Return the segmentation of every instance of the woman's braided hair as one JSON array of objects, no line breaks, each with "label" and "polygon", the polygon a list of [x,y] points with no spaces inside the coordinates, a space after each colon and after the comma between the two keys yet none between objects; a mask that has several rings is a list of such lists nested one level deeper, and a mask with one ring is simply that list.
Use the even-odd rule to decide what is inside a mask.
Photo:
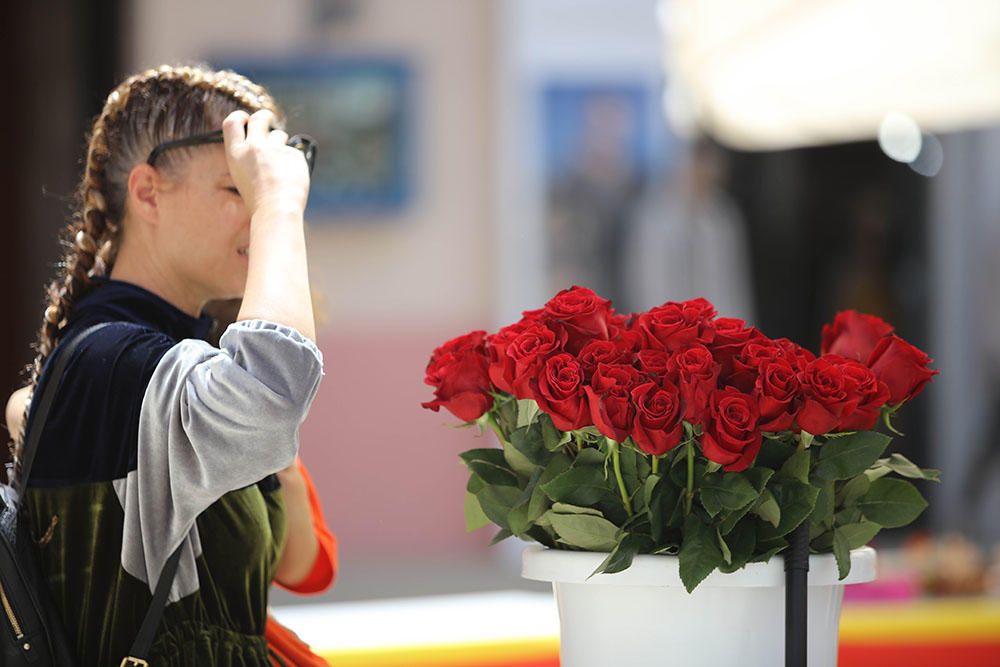
[{"label": "woman's braided hair", "polygon": [[[110,274],[122,238],[128,177],[133,167],[144,162],[152,148],[161,143],[219,129],[226,115],[239,108],[250,113],[264,108],[275,112],[275,126],[282,127],[283,119],[273,99],[263,87],[232,71],[217,71],[201,66],[163,66],[132,75],[110,93],[90,132],[85,165],[70,222],[64,230],[60,244],[66,249],[55,276],[47,288],[47,305],[34,349],[37,355],[25,371],[30,389],[20,429],[9,445],[14,463],[19,464],[31,398],[47,358],[59,342],[74,304],[92,289],[96,277]],[[190,148],[166,152],[158,161],[157,168],[169,170],[176,167]]]}]

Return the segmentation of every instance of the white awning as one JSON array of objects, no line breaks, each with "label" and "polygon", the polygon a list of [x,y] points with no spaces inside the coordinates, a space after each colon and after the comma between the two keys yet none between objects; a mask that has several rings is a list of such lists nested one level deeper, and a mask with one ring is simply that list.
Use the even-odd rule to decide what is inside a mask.
[{"label": "white awning", "polygon": [[679,132],[699,126],[727,145],[746,150],[766,150],[876,138],[887,115],[910,117],[923,132],[942,132],[1000,123],[1000,0],[661,0],[659,15],[665,36],[668,83],[665,103],[668,119]]}]

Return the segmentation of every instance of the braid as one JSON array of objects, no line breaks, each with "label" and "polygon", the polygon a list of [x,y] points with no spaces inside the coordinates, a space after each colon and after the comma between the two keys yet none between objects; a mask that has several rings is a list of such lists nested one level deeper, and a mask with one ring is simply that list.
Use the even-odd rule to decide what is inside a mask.
[{"label": "braid", "polygon": [[[237,108],[250,112],[267,108],[275,113],[277,127],[283,126],[284,120],[273,99],[263,87],[232,71],[216,71],[200,66],[161,66],[129,77],[110,93],[90,132],[84,172],[76,194],[74,210],[61,238],[64,254],[55,277],[46,288],[47,304],[33,349],[36,357],[25,369],[30,389],[19,431],[8,445],[17,470],[33,393],[46,361],[61,339],[74,304],[94,288],[94,278],[110,274],[119,248],[123,227],[128,176],[134,166],[143,162],[151,149],[159,143],[218,128],[226,115]],[[164,156],[162,167],[169,168],[185,151],[178,150]]]}]

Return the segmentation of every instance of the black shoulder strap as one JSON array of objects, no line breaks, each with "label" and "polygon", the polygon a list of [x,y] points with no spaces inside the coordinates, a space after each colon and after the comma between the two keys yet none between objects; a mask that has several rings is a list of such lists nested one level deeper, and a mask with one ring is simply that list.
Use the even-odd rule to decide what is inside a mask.
[{"label": "black shoulder strap", "polygon": [[67,364],[82,340],[111,323],[106,322],[89,327],[66,343],[66,347],[60,349],[55,364],[39,399],[31,410],[32,424],[33,428],[26,435],[21,454],[21,464],[16,486],[18,497],[22,496],[27,486],[34,459],[47,417],[58,390],[59,382]]},{"label": "black shoulder strap", "polygon": [[168,594],[176,574],[183,545],[183,541],[173,553],[165,564],[158,581],[157,586],[143,622],[127,657],[122,662],[122,667],[126,667],[130,665],[147,665],[145,659],[148,655],[167,602]]},{"label": "black shoulder strap", "polygon": [[[44,426],[58,390],[59,382],[69,360],[73,355],[81,341],[111,323],[105,322],[90,327],[67,342],[60,351],[39,400],[31,410],[32,416],[31,431],[27,433],[22,451],[21,469],[16,486],[19,498],[26,488],[35,456]],[[129,657],[123,658],[122,666],[148,664],[144,658],[148,653],[163,613],[171,586],[176,573],[183,543],[177,548],[165,564],[154,593],[153,598],[131,649]]]}]

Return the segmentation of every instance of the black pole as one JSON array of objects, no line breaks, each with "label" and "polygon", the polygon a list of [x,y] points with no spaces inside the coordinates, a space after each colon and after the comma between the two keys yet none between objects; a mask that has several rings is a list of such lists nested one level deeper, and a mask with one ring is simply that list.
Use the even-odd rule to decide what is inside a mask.
[{"label": "black pole", "polygon": [[785,667],[807,667],[807,630],[808,626],[807,611],[808,590],[807,583],[809,564],[809,523],[808,518],[789,534],[789,545],[784,558],[786,576],[785,599]]}]

